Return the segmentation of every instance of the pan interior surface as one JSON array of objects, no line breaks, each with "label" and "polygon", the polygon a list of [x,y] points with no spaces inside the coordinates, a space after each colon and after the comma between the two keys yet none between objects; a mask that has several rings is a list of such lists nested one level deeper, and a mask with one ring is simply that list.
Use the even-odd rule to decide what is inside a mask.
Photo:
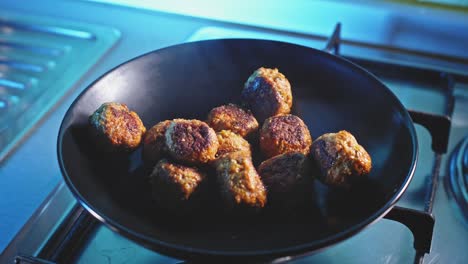
[{"label": "pan interior surface", "polygon": [[[216,40],[190,43],[168,48],[143,55],[112,70],[87,88],[74,103],[66,114],[59,133],[58,152],[60,165],[67,184],[83,205],[101,220],[123,234],[157,250],[176,255],[186,252],[211,255],[253,255],[284,254],[315,250],[346,238],[380,217],[395,203],[408,184],[415,166],[417,149],[414,128],[406,111],[393,94],[371,75],[351,63],[320,51],[285,43],[260,40]],[[366,149],[373,159],[373,169],[367,180],[348,193],[326,187],[317,181],[310,193],[310,205],[289,212],[273,210],[256,215],[236,216],[217,213],[216,197],[209,199],[205,210],[201,209],[190,215],[175,215],[160,208],[151,201],[147,169],[142,165],[140,149],[126,157],[107,157],[95,149],[87,133],[89,115],[103,103],[113,101],[127,104],[129,108],[138,113],[148,129],[159,121],[176,118],[194,118],[204,120],[212,108],[229,102],[238,103],[244,83],[252,72],[261,66],[279,69],[290,81],[293,92],[293,113],[301,117],[308,126],[313,139],[325,133],[348,129]]]}]

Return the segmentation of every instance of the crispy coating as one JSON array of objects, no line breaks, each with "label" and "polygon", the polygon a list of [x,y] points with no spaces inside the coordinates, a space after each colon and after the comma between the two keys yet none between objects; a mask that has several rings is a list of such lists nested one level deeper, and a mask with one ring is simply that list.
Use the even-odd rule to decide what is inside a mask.
[{"label": "crispy coating", "polygon": [[303,121],[298,117],[294,115],[284,115],[280,116],[269,117],[264,123],[260,131],[260,147],[264,155],[268,158],[285,153],[292,152],[299,152],[305,155],[309,153],[312,140],[309,130]]},{"label": "crispy coating", "polygon": [[131,151],[137,148],[141,142],[142,138],[146,131],[146,129],[138,115],[134,112],[129,110],[127,106],[123,104],[112,102],[101,104],[101,106],[89,117],[89,123],[98,136],[105,149],[110,151],[119,150]]},{"label": "crispy coating", "polygon": [[215,159],[219,144],[216,134],[216,132],[205,123],[199,120],[174,119],[167,129],[165,134],[166,142],[166,146],[169,153],[174,159],[191,164],[202,164],[207,163]]},{"label": "crispy coating", "polygon": [[152,196],[158,203],[161,206],[169,209],[186,211],[194,208],[188,208],[193,205],[193,201],[196,200],[196,194],[198,190],[200,190],[202,184],[206,179],[206,175],[198,169],[194,167],[190,167],[170,162],[166,159],[162,159],[155,166],[150,176],[150,180],[152,188]]},{"label": "crispy coating", "polygon": [[252,158],[244,153],[246,152],[232,152],[224,155],[215,162],[217,181],[220,187],[223,199],[230,208],[248,208],[257,209],[265,207],[267,196],[265,188],[252,162]]},{"label": "crispy coating", "polygon": [[318,178],[326,184],[346,188],[351,186],[353,181],[369,173],[372,167],[372,163],[371,158],[364,148],[360,145],[358,143],[352,134],[344,130],[337,133],[328,133],[321,136],[314,141],[311,148],[311,153],[321,170],[321,177]]},{"label": "crispy coating", "polygon": [[289,114],[291,109],[293,100],[292,97],[291,85],[286,77],[276,69],[265,68],[261,67],[254,72],[248,79],[245,84],[241,96],[243,103],[251,109],[257,120],[261,122],[269,117],[282,114]]},{"label": "crispy coating", "polygon": [[226,130],[230,130],[244,137],[254,132],[258,129],[259,125],[257,121],[253,115],[249,110],[245,110],[236,105],[232,104],[227,104],[212,109],[209,114],[207,119],[207,123],[216,131]]},{"label": "crispy coating", "polygon": [[149,129],[145,135],[143,142],[143,158],[147,164],[153,165],[167,152],[166,148],[165,139],[165,133],[171,122],[170,120],[166,120],[158,123]]},{"label": "crispy coating", "polygon": [[223,130],[221,131],[216,133],[218,138],[219,146],[218,151],[216,155],[218,158],[228,153],[239,151],[244,152],[248,156],[252,155],[251,154],[250,146],[249,142],[239,135],[229,130]]},{"label": "crispy coating", "polygon": [[293,205],[305,200],[308,194],[312,192],[312,186],[311,188],[312,179],[311,175],[308,175],[308,159],[304,154],[297,152],[290,152],[273,157],[261,163],[258,169],[258,172],[268,192],[268,201],[277,204]]}]

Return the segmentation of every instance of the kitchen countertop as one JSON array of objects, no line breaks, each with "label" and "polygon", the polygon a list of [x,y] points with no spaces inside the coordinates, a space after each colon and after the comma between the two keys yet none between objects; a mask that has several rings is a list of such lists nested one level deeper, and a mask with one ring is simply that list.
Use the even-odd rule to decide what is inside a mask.
[{"label": "kitchen countertop", "polygon": [[[413,16],[405,15],[387,10],[367,9],[354,8],[354,12],[366,12],[373,15],[356,23],[346,8],[333,6],[328,9],[330,13],[336,12],[336,16],[313,16],[320,13],[316,5],[300,0],[296,6],[285,9],[278,7],[269,9],[269,16],[258,16],[257,20],[248,15],[257,12],[255,7],[248,8],[245,0],[239,6],[229,5],[230,12],[225,12],[226,16],[219,15],[216,6],[209,8],[207,4],[215,4],[211,1],[202,1],[202,5],[197,9],[183,8],[178,0],[180,12],[188,16],[175,15],[176,10],[166,1],[161,1],[165,6],[158,7],[168,13],[117,6],[111,6],[93,2],[77,1],[42,1],[20,4],[16,1],[3,0],[0,4],[1,11],[64,18],[112,27],[118,29],[122,36],[118,43],[86,74],[73,86],[68,94],[43,120],[9,157],[0,166],[0,252],[28,219],[53,188],[61,179],[59,168],[56,159],[56,140],[61,120],[69,106],[82,90],[101,75],[121,63],[146,52],[186,41],[194,32],[203,27],[213,25],[213,21],[197,18],[201,16],[237,24],[245,22],[256,27],[268,27],[280,31],[292,31],[302,34],[311,32],[328,35],[335,23],[340,21],[344,23],[343,36],[352,39],[362,38],[377,43],[407,46],[411,48],[420,48],[429,52],[437,52],[466,57],[466,43],[468,43],[468,34],[459,32],[468,32],[468,23],[463,14],[454,14],[450,16],[434,17],[440,12],[417,8]],[[270,18],[282,15],[282,19],[278,21]],[[443,25],[443,31],[437,25]]]}]

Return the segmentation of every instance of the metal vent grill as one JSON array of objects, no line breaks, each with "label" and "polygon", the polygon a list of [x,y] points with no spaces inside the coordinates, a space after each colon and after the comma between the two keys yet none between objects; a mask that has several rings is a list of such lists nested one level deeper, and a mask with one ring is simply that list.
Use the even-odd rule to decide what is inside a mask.
[{"label": "metal vent grill", "polygon": [[7,14],[0,12],[0,163],[11,150],[58,101],[102,56],[120,37],[120,33],[115,29],[84,23],[58,19]]}]

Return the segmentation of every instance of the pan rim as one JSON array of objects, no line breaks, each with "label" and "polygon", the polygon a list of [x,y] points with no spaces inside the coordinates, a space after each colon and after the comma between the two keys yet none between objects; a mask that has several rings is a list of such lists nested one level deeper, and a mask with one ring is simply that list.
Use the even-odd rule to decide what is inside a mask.
[{"label": "pan rim", "polygon": [[[360,66],[344,58],[313,48],[301,45],[279,41],[258,39],[229,38],[231,39],[221,39],[205,40],[183,43],[151,51],[138,56],[124,62],[116,66],[105,73],[86,87],[77,97],[70,106],[64,116],[61,123],[57,140],[57,153],[60,170],[66,184],[80,204],[91,214],[101,222],[114,231],[139,243],[151,249],[171,256],[180,257],[185,259],[189,257],[202,258],[220,258],[224,257],[269,259],[300,254],[305,254],[324,249],[346,239],[351,237],[382,218],[393,208],[395,204],[401,197],[409,185],[413,177],[416,167],[418,159],[418,142],[414,124],[407,110],[393,92],[374,75]],[[74,107],[80,100],[95,84],[118,68],[151,54],[165,51],[169,49],[174,49],[180,46],[191,45],[199,45],[208,42],[223,42],[225,41],[243,41],[266,42],[274,42],[285,45],[302,47],[344,64],[351,69],[359,72],[380,87],[389,99],[394,101],[405,122],[412,141],[412,160],[408,171],[403,183],[399,188],[384,205],[365,220],[335,234],[322,239],[307,243],[273,250],[232,251],[218,250],[214,250],[185,246],[166,242],[137,232],[127,227],[120,224],[101,212],[88,201],[83,196],[75,187],[71,179],[66,170],[62,154],[62,148],[63,136],[66,129],[66,121]]]}]

